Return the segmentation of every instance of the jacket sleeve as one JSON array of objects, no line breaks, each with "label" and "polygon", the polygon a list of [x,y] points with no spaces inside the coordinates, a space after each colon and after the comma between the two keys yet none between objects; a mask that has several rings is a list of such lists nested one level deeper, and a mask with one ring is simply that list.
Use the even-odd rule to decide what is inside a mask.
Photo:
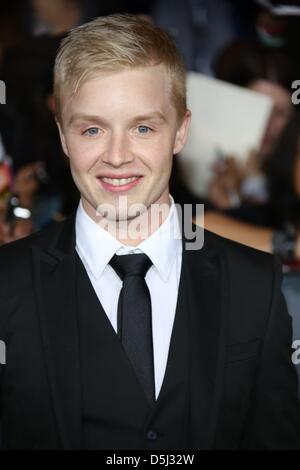
[{"label": "jacket sleeve", "polygon": [[2,402],[1,398],[2,394],[2,377],[5,365],[6,359],[6,353],[5,348],[4,335],[1,320],[1,310],[3,306],[0,298],[0,342],[1,340],[0,349],[0,451],[2,448]]},{"label": "jacket sleeve", "polygon": [[273,275],[273,289],[267,326],[261,352],[260,364],[253,393],[251,407],[246,426],[242,444],[242,448],[247,449],[300,449],[300,405],[298,399],[298,379],[295,367],[292,362],[292,320],[287,311],[286,303],[281,290],[282,272],[281,263],[274,256]]}]

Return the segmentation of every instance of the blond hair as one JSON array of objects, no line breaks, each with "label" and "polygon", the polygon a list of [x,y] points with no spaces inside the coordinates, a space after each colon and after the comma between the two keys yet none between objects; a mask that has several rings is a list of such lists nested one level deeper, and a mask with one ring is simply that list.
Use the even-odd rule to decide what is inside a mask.
[{"label": "blond hair", "polygon": [[61,110],[60,105],[63,90],[70,90],[73,95],[83,83],[98,73],[115,72],[130,68],[135,68],[162,64],[165,68],[170,79],[171,91],[171,97],[179,119],[182,119],[186,111],[186,98],[185,67],[181,56],[172,40],[167,33],[152,25],[146,20],[136,16],[125,14],[116,14],[96,19],[72,30],[62,42],[56,58],[54,70],[54,93],[56,104],[57,119],[60,119]]}]

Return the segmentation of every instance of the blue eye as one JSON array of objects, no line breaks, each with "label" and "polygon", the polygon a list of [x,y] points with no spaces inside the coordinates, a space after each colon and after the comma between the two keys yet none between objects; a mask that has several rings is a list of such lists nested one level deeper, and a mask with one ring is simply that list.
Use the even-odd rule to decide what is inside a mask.
[{"label": "blue eye", "polygon": [[139,125],[141,126],[138,126],[139,133],[144,134],[149,133],[150,129],[151,130],[148,126],[143,125]]},{"label": "blue eye", "polygon": [[92,136],[97,135],[99,132],[99,128],[95,127],[92,127],[88,129],[83,132],[83,134],[89,135]]}]

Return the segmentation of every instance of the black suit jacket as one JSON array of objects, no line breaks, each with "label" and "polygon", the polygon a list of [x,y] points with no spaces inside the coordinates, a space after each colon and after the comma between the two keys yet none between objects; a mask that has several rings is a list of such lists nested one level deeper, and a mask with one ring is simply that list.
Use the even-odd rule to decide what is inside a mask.
[{"label": "black suit jacket", "polygon": [[[219,237],[206,231],[204,247],[197,251],[183,250],[182,275],[186,276],[186,296],[190,312],[191,370],[191,391],[192,449],[271,449],[300,448],[300,422],[297,395],[297,377],[291,361],[291,323],[280,288],[281,268],[274,257]],[[75,241],[74,216],[65,221],[19,241],[3,246],[0,250],[0,339],[6,343],[6,364],[0,367],[0,398],[3,447],[15,449],[76,449],[80,448],[81,414],[80,368],[75,298]]]}]

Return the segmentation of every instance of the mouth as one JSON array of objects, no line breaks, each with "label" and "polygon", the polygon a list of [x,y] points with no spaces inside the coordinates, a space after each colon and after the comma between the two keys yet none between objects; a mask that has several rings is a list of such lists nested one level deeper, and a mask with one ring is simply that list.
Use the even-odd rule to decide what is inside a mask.
[{"label": "mouth", "polygon": [[114,192],[127,191],[139,184],[143,177],[141,176],[129,176],[127,177],[113,177],[115,178],[107,177],[99,177],[97,178],[103,188],[111,192]]}]

